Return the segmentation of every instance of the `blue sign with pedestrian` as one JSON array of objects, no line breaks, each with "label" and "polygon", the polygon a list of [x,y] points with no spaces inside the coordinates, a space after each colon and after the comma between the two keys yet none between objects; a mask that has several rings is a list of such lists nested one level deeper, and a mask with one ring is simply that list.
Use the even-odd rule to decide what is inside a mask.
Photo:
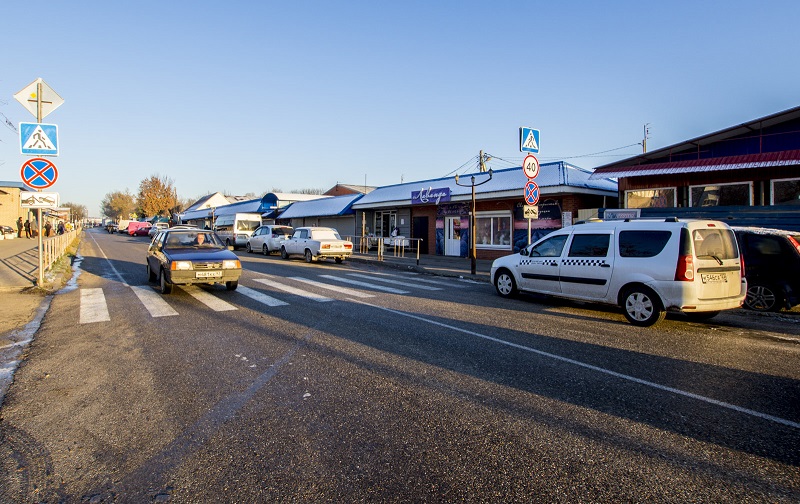
[{"label": "blue sign with pedestrian", "polygon": [[25,155],[52,156],[58,156],[58,144],[57,125],[36,123],[19,123],[21,153]]},{"label": "blue sign with pedestrian", "polygon": [[522,152],[539,153],[540,137],[540,131],[532,128],[520,127],[520,151]]}]

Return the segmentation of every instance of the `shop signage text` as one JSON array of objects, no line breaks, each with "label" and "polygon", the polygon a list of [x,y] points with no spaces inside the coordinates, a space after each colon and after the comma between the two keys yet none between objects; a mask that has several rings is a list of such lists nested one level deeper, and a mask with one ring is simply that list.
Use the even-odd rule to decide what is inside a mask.
[{"label": "shop signage text", "polygon": [[411,204],[430,204],[432,203],[437,205],[443,202],[450,202],[450,188],[429,188],[427,189],[422,188],[420,191],[412,191],[411,196]]}]

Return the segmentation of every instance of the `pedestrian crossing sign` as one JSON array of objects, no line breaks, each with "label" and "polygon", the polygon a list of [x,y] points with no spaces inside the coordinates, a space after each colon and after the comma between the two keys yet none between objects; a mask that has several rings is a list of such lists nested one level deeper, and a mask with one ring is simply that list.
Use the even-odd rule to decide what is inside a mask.
[{"label": "pedestrian crossing sign", "polygon": [[21,153],[25,155],[44,156],[58,156],[58,144],[57,125],[36,123],[19,123]]},{"label": "pedestrian crossing sign", "polygon": [[522,152],[539,153],[540,137],[540,131],[532,128],[520,127],[520,151]]}]

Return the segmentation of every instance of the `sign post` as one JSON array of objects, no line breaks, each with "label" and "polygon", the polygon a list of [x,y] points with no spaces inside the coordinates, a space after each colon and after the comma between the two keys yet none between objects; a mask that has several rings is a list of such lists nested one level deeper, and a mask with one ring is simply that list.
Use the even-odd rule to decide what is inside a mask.
[{"label": "sign post", "polygon": [[[41,124],[44,117],[60,106],[64,101],[55,91],[40,78],[39,78],[15,94],[14,98],[36,117],[37,125],[33,128],[20,124],[21,144],[22,153],[35,153],[41,155],[58,155],[57,127],[53,125],[45,125]],[[54,164],[44,158],[33,158],[24,163],[21,170],[21,176],[24,183],[34,189],[41,190],[52,186],[58,178],[58,172]],[[38,264],[38,284],[41,289],[44,281],[42,222],[42,215],[41,206],[37,206]],[[23,135],[24,130],[28,135]]]},{"label": "sign post", "polygon": [[528,153],[524,159],[522,168],[524,173],[528,179],[524,188],[523,193],[527,206],[525,207],[524,216],[528,221],[528,245],[531,245],[532,225],[532,219],[538,219],[538,208],[536,205],[539,200],[539,187],[533,180],[539,175],[540,169],[540,165],[538,160],[533,154],[538,153],[540,148],[540,131],[529,127],[519,127],[519,135],[520,151]]}]

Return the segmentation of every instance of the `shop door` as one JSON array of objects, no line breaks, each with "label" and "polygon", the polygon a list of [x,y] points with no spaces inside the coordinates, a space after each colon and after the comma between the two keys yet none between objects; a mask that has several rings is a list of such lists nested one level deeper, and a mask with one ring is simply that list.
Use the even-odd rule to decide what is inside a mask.
[{"label": "shop door", "polygon": [[428,244],[429,240],[428,234],[429,230],[428,225],[428,216],[423,216],[421,217],[413,217],[412,226],[412,238],[416,240],[422,240],[415,243],[418,243],[420,254],[429,254]]},{"label": "shop door", "polygon": [[445,237],[445,256],[460,256],[461,249],[460,226],[461,221],[460,217],[445,217],[444,225],[445,227],[444,231]]}]

